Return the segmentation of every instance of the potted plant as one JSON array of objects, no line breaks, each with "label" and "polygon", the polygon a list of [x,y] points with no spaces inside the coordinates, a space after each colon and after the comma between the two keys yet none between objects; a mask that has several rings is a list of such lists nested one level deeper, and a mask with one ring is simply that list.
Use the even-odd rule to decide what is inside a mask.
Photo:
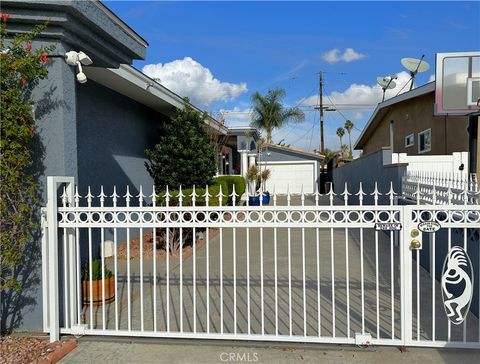
[{"label": "potted plant", "polygon": [[[100,258],[92,261],[91,270],[91,278],[90,275],[90,267],[87,261],[83,266],[82,272],[83,294],[83,305],[90,305],[91,302],[93,306],[101,306],[103,302],[103,285],[105,285],[105,303],[108,304],[114,301],[115,297],[115,281],[114,276],[111,271],[106,267],[104,267],[104,279],[102,279],[102,266]],[[92,296],[90,300],[90,278],[92,285]]]},{"label": "potted plant", "polygon": [[248,168],[246,175],[246,178],[248,187],[248,191],[249,205],[254,206],[259,206],[260,204],[260,197],[257,192],[258,174],[259,173],[257,165],[253,165]]},{"label": "potted plant", "polygon": [[262,204],[264,205],[268,205],[270,201],[270,195],[269,191],[266,190],[266,182],[270,177],[271,172],[270,170],[265,168],[260,174],[261,183],[262,189]]}]

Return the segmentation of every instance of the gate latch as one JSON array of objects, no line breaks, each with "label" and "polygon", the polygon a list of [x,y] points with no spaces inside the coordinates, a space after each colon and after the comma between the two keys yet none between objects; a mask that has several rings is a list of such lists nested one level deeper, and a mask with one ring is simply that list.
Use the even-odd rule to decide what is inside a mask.
[{"label": "gate latch", "polygon": [[422,241],[420,233],[416,228],[415,228],[411,230],[410,235],[412,238],[410,245],[410,249],[413,250],[418,250],[422,249]]}]

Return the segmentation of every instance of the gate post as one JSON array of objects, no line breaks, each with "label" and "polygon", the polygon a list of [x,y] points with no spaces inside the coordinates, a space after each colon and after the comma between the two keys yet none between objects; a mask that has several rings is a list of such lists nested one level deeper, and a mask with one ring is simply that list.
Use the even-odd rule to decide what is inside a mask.
[{"label": "gate post", "polygon": [[49,263],[48,270],[49,283],[48,287],[49,303],[49,317],[50,343],[59,340],[59,304],[58,299],[59,295],[58,278],[58,223],[56,214],[57,210],[57,191],[55,177],[48,176],[47,179],[47,204],[48,238],[48,259]]},{"label": "gate post", "polygon": [[[413,296],[412,257],[411,242],[413,238],[412,231],[417,228],[412,220],[412,216],[414,205],[406,205],[402,207],[402,214],[401,218],[403,230],[400,239],[400,258],[401,280],[400,284],[401,288],[401,302],[402,308],[401,329],[403,341],[405,346],[409,345],[412,341],[413,319]],[[415,238],[421,240],[421,235]]]},{"label": "gate post", "polygon": [[58,219],[57,215],[58,209],[58,200],[57,191],[58,185],[63,183],[69,185],[69,189],[73,191],[74,177],[57,177],[47,176],[47,206],[46,211],[48,238],[48,292],[49,314],[49,318],[50,342],[58,341],[60,337],[59,308],[59,289],[58,272],[59,268],[58,253]]}]

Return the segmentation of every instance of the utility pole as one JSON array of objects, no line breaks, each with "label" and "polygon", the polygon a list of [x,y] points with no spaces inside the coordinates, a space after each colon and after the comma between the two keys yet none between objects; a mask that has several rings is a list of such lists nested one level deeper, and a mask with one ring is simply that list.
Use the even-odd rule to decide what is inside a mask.
[{"label": "utility pole", "polygon": [[324,121],[323,116],[324,118],[323,99],[323,71],[320,71],[319,76],[319,99],[320,105],[319,103],[320,119],[320,150],[323,155],[324,152]]}]

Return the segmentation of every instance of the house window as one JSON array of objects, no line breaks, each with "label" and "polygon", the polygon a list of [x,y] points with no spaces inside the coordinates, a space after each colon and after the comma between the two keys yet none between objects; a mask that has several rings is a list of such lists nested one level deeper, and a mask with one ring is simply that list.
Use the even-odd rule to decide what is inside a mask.
[{"label": "house window", "polygon": [[414,134],[410,134],[405,137],[405,148],[410,147],[414,145]]},{"label": "house window", "polygon": [[425,153],[431,151],[431,129],[428,129],[423,131],[418,134],[418,152],[421,153]]}]

